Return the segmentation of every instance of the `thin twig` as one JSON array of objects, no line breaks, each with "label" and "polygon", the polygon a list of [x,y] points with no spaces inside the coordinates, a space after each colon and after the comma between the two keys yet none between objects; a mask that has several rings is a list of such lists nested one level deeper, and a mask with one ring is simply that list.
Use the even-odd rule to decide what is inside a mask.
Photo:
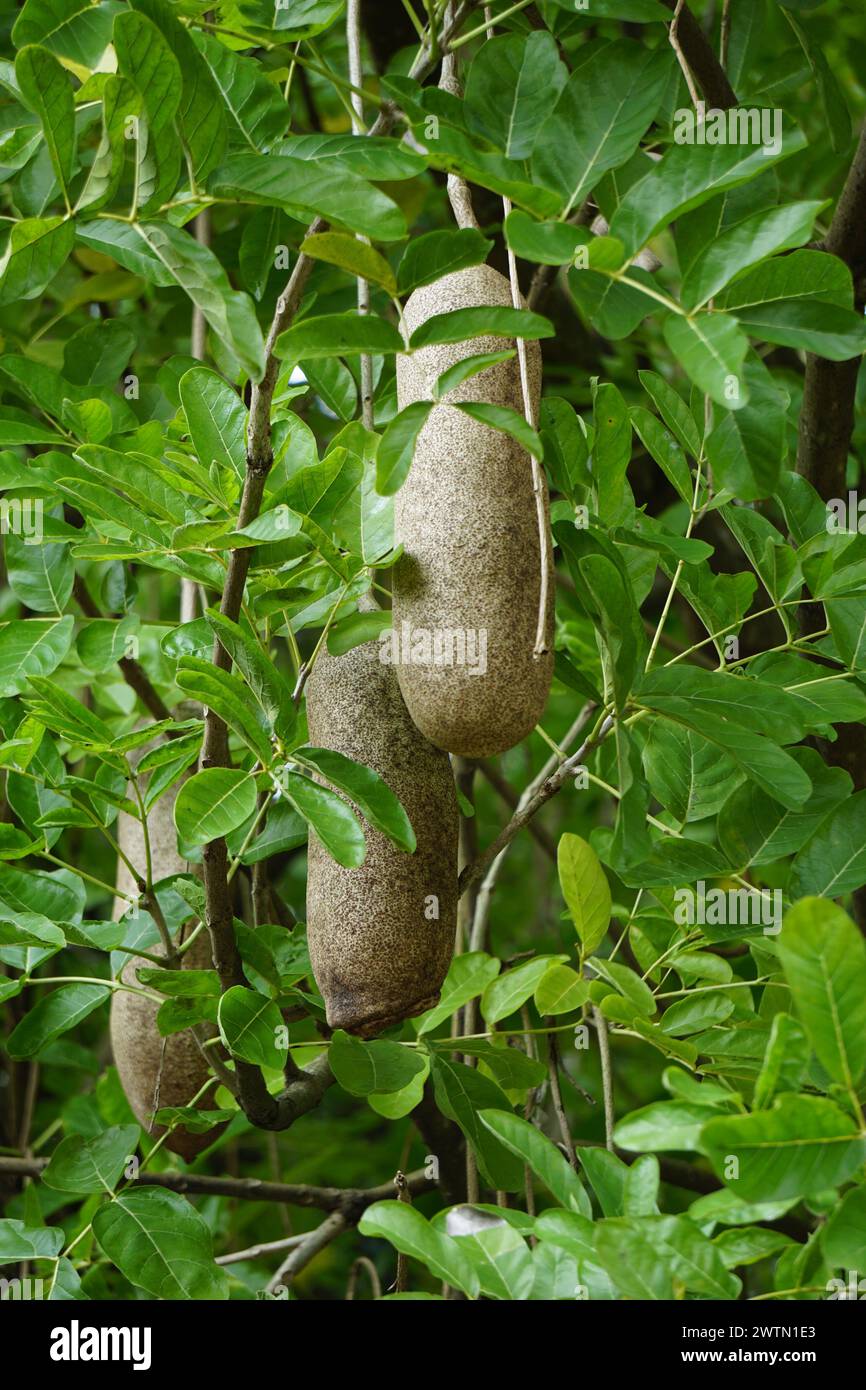
[{"label": "thin twig", "polygon": [[371,1260],[365,1256],[358,1256],[350,1268],[345,1297],[345,1301],[353,1301],[354,1299],[359,1276],[362,1270],[367,1273],[371,1286],[374,1301],[382,1297],[381,1284],[377,1269]]},{"label": "thin twig", "polygon": [[266,1242],[254,1245],[248,1248],[217,1257],[215,1263],[222,1266],[234,1264],[249,1260],[253,1260],[269,1254],[293,1248],[305,1241],[308,1233],[302,1233],[270,1242]]},{"label": "thin twig", "polygon": [[[497,857],[541,808],[563,787],[589,753],[605,739],[613,726],[613,718],[609,715],[603,719],[594,733],[589,736],[575,753],[561,762],[554,772],[547,775],[547,764],[541,775],[531,784],[521,799],[523,804],[487,849],[459,875],[459,892],[463,893],[485,873]],[[573,728],[583,728],[595,706],[590,703],[584,707]]]},{"label": "thin twig", "polygon": [[736,95],[718,58],[704,31],[683,0],[661,0],[671,12],[679,11],[677,22],[676,37],[686,65],[697,81],[708,104],[713,108],[728,109],[737,105]]},{"label": "thin twig", "polygon": [[[510,810],[514,811],[518,808],[520,797],[496,766],[487,760],[481,759],[476,764],[478,770],[490,784]],[[555,859],[556,855],[556,844],[553,838],[545,828],[533,821],[528,824],[528,831],[548,856]]]},{"label": "thin twig", "polygon": [[593,1007],[593,1020],[597,1033],[599,1045],[604,1103],[605,1125],[605,1144],[607,1149],[613,1153],[614,1147],[613,1134],[615,1122],[615,1113],[612,1070],[608,1029],[606,1020],[598,1008]]},{"label": "thin twig", "polygon": [[[458,227],[480,230],[473,206],[469,185],[461,175],[449,172],[446,182],[447,191],[453,214]],[[459,59],[456,51],[451,50],[444,53],[442,60],[439,87],[462,102],[463,92],[459,74]],[[449,3],[445,8],[444,16],[446,25],[453,21],[453,4]]]},{"label": "thin twig", "polygon": [[676,6],[673,19],[669,28],[669,40],[674,50],[679,65],[687,86],[693,106],[697,109],[699,105],[700,99],[688,61],[683,51],[678,34],[680,18],[683,10],[684,0],[676,0]]},{"label": "thin twig", "polygon": [[727,68],[730,32],[730,12],[731,0],[723,0],[723,5],[720,26],[720,37],[719,60],[722,68]]},{"label": "thin twig", "polygon": [[[364,116],[364,101],[361,92],[363,80],[363,72],[361,56],[361,0],[348,0],[346,15],[346,25],[349,77],[353,88],[350,99],[351,103],[353,132],[357,137],[365,134]],[[367,429],[373,429],[373,386],[372,359],[369,354],[361,354],[360,362],[362,422]],[[370,285],[363,276],[357,276],[357,307],[360,314],[368,314],[370,309]],[[358,240],[370,245],[369,238],[358,235]]]},{"label": "thin twig", "polygon": [[[406,1292],[408,1288],[408,1264],[405,1254],[398,1252],[394,1291],[398,1293]],[[411,1205],[411,1196],[405,1176],[402,1171],[397,1171],[393,1182],[397,1193],[397,1200]]]},{"label": "thin twig", "polygon": [[268,1292],[273,1293],[278,1289],[289,1285],[296,1274],[308,1265],[317,1254],[346,1230],[348,1224],[340,1212],[334,1212],[327,1217],[314,1231],[306,1235],[305,1239],[291,1250],[269,1282],[267,1288]]},{"label": "thin twig", "polygon": [[552,1101],[569,1162],[574,1171],[578,1172],[578,1161],[563,1101],[559,1076],[559,1054],[557,1038],[552,1032],[548,1037],[548,1074]]}]

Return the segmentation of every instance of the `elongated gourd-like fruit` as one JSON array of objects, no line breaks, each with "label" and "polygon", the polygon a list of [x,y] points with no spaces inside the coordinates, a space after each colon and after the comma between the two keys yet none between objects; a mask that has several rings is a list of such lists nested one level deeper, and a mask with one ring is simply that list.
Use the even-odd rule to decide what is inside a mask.
[{"label": "elongated gourd-like fruit", "polygon": [[369,641],[336,658],[323,649],[307,684],[307,713],[311,744],[337,751],[375,770],[402,802],[415,832],[418,848],[411,854],[396,847],[386,836],[363,821],[367,845],[365,862],[359,868],[344,868],[332,859],[311,830],[309,840],[307,892],[308,939],[313,972],[326,1004],[328,1023],[363,1037],[372,1037],[400,1020],[423,1012],[435,1004],[454,949],[457,903],[458,808],[449,758],[421,735],[406,710],[392,666],[381,662],[379,641]]},{"label": "elongated gourd-like fruit", "polygon": [[[110,1014],[110,1030],[113,1055],[123,1089],[139,1123],[154,1137],[163,1133],[163,1126],[153,1126],[152,1118],[158,1108],[187,1106],[208,1078],[209,1069],[188,1029],[162,1038],[157,1027],[158,1004],[142,995],[119,990],[113,993]],[[178,853],[172,809],[180,784],[158,800],[148,816],[153,882],[190,870]],[[116,831],[119,846],[135,868],[145,868],[144,830],[139,820],[121,811]],[[189,1161],[215,1141],[221,1129],[214,1129],[198,1134],[176,1126],[165,1146]],[[209,935],[203,929],[182,960],[184,969],[212,968]],[[136,894],[138,887],[125,863],[119,859],[115,886],[119,893]],[[153,964],[142,957],[130,957],[120,976],[125,983],[137,986],[136,969]],[[116,897],[113,918],[120,918],[128,905],[124,897]],[[215,1108],[212,1090],[199,1102],[200,1108]],[[163,955],[161,944],[148,946],[150,954]]]},{"label": "elongated gourd-like fruit", "polygon": [[[452,404],[465,400],[507,407],[524,414],[518,357],[489,367],[452,390],[432,410],[418,437],[409,476],[395,497],[395,537],[405,550],[394,571],[392,653],[405,702],[418,728],[437,746],[467,757],[489,756],[516,745],[535,727],[543,712],[553,675],[553,588],[549,587],[544,618],[544,654],[535,656],[541,587],[539,519],[529,454],[509,435],[477,421]],[[436,314],[479,305],[512,306],[510,281],[484,264],[451,274],[412,293],[404,311],[409,332]],[[398,406],[429,399],[440,374],[466,357],[516,346],[501,338],[487,336],[466,342],[426,347],[397,359]],[[538,343],[526,342],[528,384],[536,410],[540,393],[541,365]],[[549,527],[548,493],[541,469],[545,528]]]}]

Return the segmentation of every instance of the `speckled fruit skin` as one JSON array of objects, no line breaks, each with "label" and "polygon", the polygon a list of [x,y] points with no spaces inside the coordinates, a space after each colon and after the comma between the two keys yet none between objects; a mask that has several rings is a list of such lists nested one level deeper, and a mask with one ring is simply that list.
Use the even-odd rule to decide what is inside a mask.
[{"label": "speckled fruit skin", "polygon": [[[111,1046],[121,1083],[137,1120],[147,1132],[157,1137],[164,1132],[163,1127],[150,1124],[156,1109],[188,1105],[210,1073],[189,1031],[161,1038],[155,1021],[159,1005],[142,996],[115,990],[110,1011]],[[163,795],[148,816],[154,882],[190,868],[177,852],[173,813],[176,790]],[[117,828],[118,843],[135,867],[145,866],[144,840],[141,822],[121,811]],[[196,1135],[178,1126],[166,1142],[166,1147],[190,1161],[215,1141],[221,1128]],[[184,968],[212,968],[209,937],[203,930],[183,958]],[[119,861],[115,887],[122,893],[134,893],[137,888],[124,861]],[[137,985],[136,969],[153,963],[139,957],[131,957],[121,976],[128,984]],[[127,904],[119,896],[114,903],[114,919],[120,918]],[[202,1103],[205,1109],[214,1107],[211,1091]],[[149,946],[151,954],[163,955],[160,945]]]},{"label": "speckled fruit skin", "polygon": [[[534,728],[543,713],[552,678],[553,586],[546,613],[547,654],[535,659],[541,569],[537,511],[532,485],[530,456],[511,437],[465,416],[452,402],[471,401],[500,405],[524,412],[517,356],[469,378],[433,408],[418,438],[410,474],[395,498],[395,533],[405,552],[394,571],[393,604],[395,632],[409,631],[487,633],[486,673],[474,673],[470,664],[401,663],[396,668],[404,700],[418,728],[437,746],[467,757],[489,756],[515,746]],[[404,313],[409,332],[435,314],[477,305],[512,305],[510,282],[489,266],[477,266],[448,276],[411,294]],[[464,343],[429,347],[397,359],[399,408],[430,397],[439,374],[469,356],[515,346],[500,338],[487,336]],[[541,385],[541,358],[537,342],[526,343],[530,389],[537,407]],[[546,482],[543,502],[548,516]]]},{"label": "speckled fruit skin", "polygon": [[[417,847],[413,855],[402,851],[364,821],[367,849],[364,865],[351,870],[336,864],[311,830],[307,885],[308,940],[314,975],[326,1003],[328,1024],[371,1038],[400,1020],[423,1012],[435,1004],[453,952],[457,906],[458,808],[449,758],[420,735],[406,710],[392,666],[380,661],[380,642],[372,640],[336,658],[323,650],[307,684],[307,712],[311,744],[343,753],[378,772],[402,802],[416,834]],[[438,918],[429,919],[430,897],[438,898]]]}]

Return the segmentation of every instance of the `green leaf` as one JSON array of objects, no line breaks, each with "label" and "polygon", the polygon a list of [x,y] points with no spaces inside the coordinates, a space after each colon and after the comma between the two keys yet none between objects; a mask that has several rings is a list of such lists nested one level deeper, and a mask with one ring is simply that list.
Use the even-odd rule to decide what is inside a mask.
[{"label": "green leaf", "polygon": [[[642,369],[638,374],[641,384],[650,396],[663,421],[685,451],[696,459],[700,455],[701,439],[697,426],[686,404],[675,390],[657,373]],[[684,500],[691,502],[691,497],[687,491]]]},{"label": "green leaf", "polygon": [[194,449],[200,462],[208,469],[213,463],[228,469],[242,480],[245,470],[247,410],[239,396],[221,376],[205,367],[197,367],[184,374],[180,381],[179,392]]},{"label": "green leaf", "polygon": [[649,314],[656,310],[657,302],[640,287],[652,288],[653,283],[648,273],[637,267],[628,267],[628,285],[614,275],[598,272],[588,267],[577,266],[568,272],[568,284],[575,302],[591,325],[602,336],[615,340],[629,337]]},{"label": "green leaf", "polygon": [[539,460],[543,459],[543,446],[537,433],[526,420],[523,414],[509,407],[483,402],[456,402],[457,408],[474,419],[490,427],[506,433],[513,438],[530,454]]},{"label": "green leaf", "polygon": [[603,939],[607,931],[611,914],[611,896],[609,884],[596,854],[589,844],[577,835],[566,833],[560,838],[557,854],[559,880],[565,901],[585,954],[591,954]]},{"label": "green leaf", "polygon": [[184,1197],[159,1187],[126,1189],[94,1213],[93,1231],[101,1250],[132,1284],[159,1299],[188,1299],[219,1300],[228,1299],[228,1281],[223,1271],[213,1261],[211,1232],[204,1219]]},{"label": "green leaf", "polygon": [[540,1084],[546,1075],[546,1068],[543,1062],[531,1058],[518,1048],[507,1045],[508,1040],[503,1038],[503,1046],[481,1039],[454,1038],[434,1040],[432,1046],[444,1051],[449,1051],[476,1058],[491,1072],[496,1082],[505,1091],[525,1091]]},{"label": "green leaf", "polygon": [[142,966],[137,969],[136,974],[140,982],[169,997],[206,997],[219,995],[220,991],[219,978],[214,970],[188,968],[178,969],[150,968]]},{"label": "green leaf", "polygon": [[227,120],[220,91],[215,79],[193,39],[192,33],[175,16],[164,0],[134,0],[134,8],[146,15],[159,30],[178,63],[182,82],[177,116],[182,140],[194,181],[200,182],[213,170],[224,154],[227,136]]},{"label": "green leaf", "polygon": [[395,1201],[375,1202],[362,1214],[358,1227],[362,1235],[387,1239],[402,1253],[418,1259],[429,1268],[434,1277],[459,1289],[470,1298],[476,1298],[480,1288],[478,1276],[458,1241],[433,1227],[417,1209],[407,1203]]},{"label": "green leaf", "polygon": [[492,1025],[513,1013],[534,994],[535,989],[551,964],[558,964],[567,960],[566,956],[536,956],[531,960],[501,974],[486,986],[481,1001],[481,1012],[485,1020]]},{"label": "green leaf", "polygon": [[113,10],[109,5],[94,5],[87,0],[27,0],[14,22],[12,37],[17,48],[27,44],[42,44],[53,52],[87,68],[94,68],[110,41]]},{"label": "green leaf", "polygon": [[[805,733],[802,710],[797,708],[795,697],[769,684],[723,672],[710,672],[679,664],[654,669],[643,678],[637,692],[639,702],[682,723],[723,747],[745,771],[787,806],[799,806],[809,794],[811,786],[807,775],[791,756],[756,737],[761,734],[768,739],[788,741]],[[764,771],[774,767],[775,783]]]},{"label": "green leaf", "polygon": [[624,1176],[623,1203],[623,1215],[628,1216],[656,1215],[660,1180],[660,1168],[658,1160],[652,1155],[645,1155],[635,1160],[627,1169]]},{"label": "green leaf", "polygon": [[862,886],[866,881],[866,841],[864,837],[866,822],[866,793],[860,791],[842,801],[832,809],[794,861],[789,888],[792,898],[815,895],[826,897],[839,897]]},{"label": "green leaf", "polygon": [[790,8],[799,7],[792,3],[790,7],[784,7],[783,12],[799,42],[815,80],[833,152],[838,155],[846,150],[851,141],[851,120],[846,101],[822,47],[811,42],[807,33],[790,12]]},{"label": "green leaf", "polygon": [[[804,1197],[837,1185],[849,1179],[866,1158],[866,1140],[857,1131],[852,1119],[829,1100],[820,1097],[785,1095],[779,1099],[773,1109],[744,1116],[713,1118],[701,1131],[701,1145],[717,1173],[737,1196],[752,1202]],[[737,1159],[737,1175],[731,1176],[730,1158]]]},{"label": "green leaf", "polygon": [[767,302],[749,309],[736,311],[739,324],[751,335],[767,342],[811,352],[834,361],[843,361],[861,353],[866,347],[866,327],[862,315],[852,310],[814,300],[802,299],[789,301]]},{"label": "green leaf", "polygon": [[639,407],[634,407],[628,412],[631,424],[648,452],[662,470],[683,501],[691,505],[694,490],[688,463],[678,442],[651,412]]},{"label": "green leaf", "polygon": [[397,353],[403,351],[403,341],[398,331],[392,324],[374,315],[349,312],[341,314],[328,314],[302,320],[278,336],[275,347],[278,356],[294,362],[337,356],[353,356],[363,354]]},{"label": "green leaf", "polygon": [[432,231],[412,238],[406,247],[397,270],[397,291],[403,298],[420,286],[431,283],[446,275],[484,262],[493,244],[476,229],[464,228],[457,230]]},{"label": "green leaf", "polygon": [[284,100],[280,87],[268,79],[262,66],[252,58],[232,50],[215,36],[192,29],[190,35],[200,52],[217,88],[228,124],[230,141],[242,148],[256,152],[270,147],[287,129],[291,116],[290,108]]},{"label": "green leaf", "polygon": [[75,126],[73,90],[67,72],[54,55],[45,48],[30,45],[21,49],[15,60],[15,74],[25,102],[39,117],[53,168],[65,200],[69,207],[69,189],[75,157]]},{"label": "green leaf", "polygon": [[609,961],[600,957],[593,957],[590,963],[595,972],[614,986],[620,994],[630,1002],[636,1012],[645,1017],[650,1017],[658,1010],[650,987],[631,968],[617,961]]},{"label": "green leaf", "polygon": [[8,1037],[6,1045],[9,1056],[16,1060],[37,1057],[62,1034],[75,1027],[106,1000],[110,992],[106,985],[74,983],[50,990],[19,1022]]},{"label": "green leaf", "polygon": [[390,496],[397,492],[405,481],[412,464],[417,439],[432,409],[432,402],[420,401],[412,403],[393,417],[382,436],[376,456],[376,491],[383,496]]},{"label": "green leaf", "polygon": [[[611,1217],[623,1215],[623,1202],[626,1178],[629,1170],[626,1164],[614,1154],[606,1150],[587,1147],[580,1150],[578,1154],[580,1163],[605,1215]],[[656,1161],[648,1156],[647,1161]]]},{"label": "green leaf", "polygon": [[75,1133],[63,1139],[53,1151],[49,1163],[40,1176],[49,1187],[62,1191],[83,1194],[112,1192],[129,1160],[135,1154],[141,1134],[137,1125],[112,1126],[91,1140]]},{"label": "green leaf", "polygon": [[727,285],[734,276],[775,252],[800,246],[809,239],[815,218],[825,205],[822,201],[804,201],[761,210],[725,229],[699,254],[684,277],[681,289],[681,301],[688,310],[700,307]]},{"label": "green leaf", "polygon": [[[70,255],[75,237],[75,229],[72,222],[60,216],[43,218],[27,218],[13,223],[8,243],[0,265],[0,305],[36,298],[43,293]],[[43,429],[32,442],[52,442],[57,436]],[[3,443],[18,442],[2,435],[6,432],[0,430],[0,439]],[[30,442],[25,437],[20,442]]]},{"label": "green leaf", "polygon": [[412,854],[416,847],[416,838],[408,817],[399,800],[380,776],[371,769],[336,751],[306,746],[294,750],[293,756],[313,765],[327,782],[346,794],[362,813],[373,827],[385,834],[400,849]]},{"label": "green leaf", "polygon": [[19,693],[26,688],[29,675],[46,676],[56,669],[70,648],[75,620],[70,615],[57,619],[40,619],[14,620],[0,627],[0,695],[5,697]]},{"label": "green leaf", "polygon": [[532,1125],[509,1111],[484,1109],[479,1116],[485,1127],[501,1141],[509,1151],[528,1165],[565,1209],[588,1217],[592,1215],[590,1204],[580,1179],[554,1144]]},{"label": "green leaf", "polygon": [[839,1204],[830,1214],[821,1234],[822,1244],[828,1263],[835,1268],[862,1270],[866,1264],[866,1188],[859,1186],[847,1192]]},{"label": "green leaf", "polygon": [[770,1036],[754,1089],[753,1104],[754,1109],[766,1109],[778,1093],[789,1091],[796,1092],[801,1088],[810,1059],[809,1045],[802,1027],[789,1014],[777,1013],[772,1020]]},{"label": "green leaf", "polygon": [[719,1253],[726,1268],[734,1269],[765,1259],[791,1243],[790,1238],[782,1233],[759,1227],[746,1227],[722,1232],[712,1240],[712,1244]]},{"label": "green leaf", "polygon": [[841,908],[820,898],[809,897],[796,904],[785,917],[777,945],[796,1011],[818,1057],[828,1074],[850,1091],[858,1085],[866,1065],[866,946],[855,925]]},{"label": "green leaf", "polygon": [[731,410],[739,410],[748,401],[748,389],[741,370],[749,344],[734,318],[720,313],[699,313],[692,318],[671,314],[664,320],[663,331],[667,344],[692,381],[715,401]]},{"label": "green leaf", "polygon": [[110,203],[116,195],[122,180],[128,146],[126,138],[127,131],[133,128],[132,119],[139,120],[143,113],[143,100],[141,95],[129,80],[115,73],[107,76],[102,91],[102,126],[100,143],[96,151],[83,188],[79,195],[76,210],[94,212]]},{"label": "green leaf", "polygon": [[353,276],[362,278],[382,288],[391,296],[396,294],[397,288],[395,276],[385,258],[368,244],[344,233],[324,232],[306,237],[301,244],[300,252],[312,258],[337,266]]},{"label": "green leaf", "polygon": [[441,990],[439,1004],[423,1016],[418,1028],[418,1035],[422,1036],[431,1032],[458,1008],[482,993],[488,984],[498,976],[501,962],[481,951],[455,955]]},{"label": "green leaf", "polygon": [[288,684],[258,643],[237,624],[224,616],[216,609],[208,609],[205,615],[206,621],[243,675],[276,735],[283,739],[291,739],[296,723],[296,712]]},{"label": "green leaf", "polygon": [[568,73],[559,56],[556,42],[552,34],[540,29],[525,36],[517,34],[494,38],[481,46],[469,69],[464,99],[467,124],[510,158],[520,160],[530,156],[548,111],[565,84]]},{"label": "green leaf", "polygon": [[498,352],[473,354],[460,360],[447,369],[438,377],[432,393],[434,401],[439,402],[464,382],[488,367],[515,357],[516,349],[507,349]]},{"label": "green leaf", "polygon": [[610,222],[610,234],[620,239],[628,256],[633,256],[659,231],[673,220],[721,193],[734,188],[764,173],[776,163],[803,148],[806,140],[802,133],[785,121],[778,148],[738,142],[714,145],[679,143],[672,144],[659,162],[653,163],[648,173],[629,188]]},{"label": "green leaf", "polygon": [[598,1224],[595,1245],[598,1257],[614,1282],[627,1298],[650,1299],[673,1299],[675,1282],[707,1298],[720,1299],[735,1299],[740,1291],[740,1281],[726,1270],[719,1252],[688,1218],[681,1216],[647,1216],[635,1219],[607,1219]]},{"label": "green leaf", "polygon": [[853,287],[850,270],[843,261],[829,254],[812,250],[798,250],[789,255],[765,261],[740,277],[719,296],[718,306],[738,313],[757,305],[792,300],[813,300],[851,309],[853,305]]},{"label": "green leaf", "polygon": [[346,868],[358,867],[365,861],[366,843],[363,830],[351,809],[340,796],[297,772],[285,772],[281,780],[286,795],[293,806],[315,832],[330,855]]},{"label": "green leaf", "polygon": [[[706,450],[717,489],[725,489],[743,501],[753,501],[767,497],[777,491],[781,470],[787,450],[787,396],[777,387],[771,374],[760,359],[750,355],[743,364],[743,379],[748,399],[743,408],[713,413],[722,416],[706,439]],[[726,517],[744,509],[727,508]]]},{"label": "green leaf", "polygon": [[549,967],[536,986],[534,997],[534,1002],[539,1013],[546,1016],[555,1016],[570,1012],[582,1006],[589,994],[589,983],[585,981],[571,968],[563,964],[557,964]]},{"label": "green leaf", "polygon": [[424,172],[427,165],[423,155],[409,148],[407,144],[390,138],[367,135],[361,142],[351,133],[318,133],[286,137],[279,142],[273,152],[287,155],[338,171],[344,171],[375,182],[396,182],[415,178]]},{"label": "green leaf", "polygon": [[666,1009],[659,1025],[662,1031],[667,1035],[675,1037],[683,1037],[700,1032],[723,1021],[733,1013],[735,1007],[733,999],[721,993],[703,992],[676,1002]]},{"label": "green leaf", "polygon": [[331,655],[339,656],[368,641],[375,640],[385,631],[391,627],[392,617],[390,610],[384,610],[377,613],[357,612],[333,624],[328,633],[327,647]]},{"label": "green leaf", "polygon": [[143,114],[133,134],[136,175],[133,211],[137,214],[155,211],[174,191],[180,174],[181,149],[175,133],[174,122],[182,91],[181,73],[175,54],[155,24],[143,14],[127,10],[116,14],[112,35],[119,71],[141,95]]},{"label": "green leaf", "polygon": [[522,1166],[481,1121],[482,1112],[491,1109],[499,1113],[510,1112],[509,1101],[497,1083],[475,1068],[460,1063],[447,1061],[437,1053],[432,1060],[432,1074],[435,1100],[440,1111],[448,1118],[456,1122],[475,1151],[480,1171],[486,1182],[498,1190],[517,1191],[522,1189],[523,1177]]},{"label": "green leaf", "polygon": [[174,806],[174,822],[181,839],[189,845],[203,845],[214,839],[223,837],[245,822],[255,812],[256,798],[255,777],[238,769],[209,768],[195,774],[183,783]]},{"label": "green leaf", "polygon": [[179,662],[176,679],[179,686],[191,699],[201,701],[234,730],[263,764],[268,765],[272,757],[270,739],[256,710],[250,708],[245,687],[239,679],[206,660],[185,655]]},{"label": "green leaf", "polygon": [[711,1106],[684,1101],[662,1101],[637,1109],[617,1124],[614,1133],[615,1142],[620,1148],[637,1152],[661,1152],[680,1149],[699,1151],[702,1127],[715,1113]]},{"label": "green leaf", "polygon": [[694,732],[658,718],[651,723],[643,750],[643,763],[652,793],[679,824],[700,821],[717,812],[741,780],[741,775],[733,762],[720,755],[718,747]]},{"label": "green leaf", "polygon": [[516,209],[508,214],[504,226],[508,246],[518,257],[541,264],[558,266],[571,263],[579,246],[586,246],[591,240],[591,234],[586,227],[578,227],[559,221],[537,221],[522,210]]},{"label": "green leaf", "polygon": [[657,112],[670,71],[671,55],[662,47],[650,51],[634,41],[623,40],[599,47],[570,78],[553,111],[541,129],[532,159],[533,177],[559,193],[563,201],[563,216],[577,208],[608,170],[625,163],[635,152],[641,139]]},{"label": "green leaf", "polygon": [[210,176],[209,187],[218,195],[243,202],[279,206],[290,216],[306,222],[317,216],[379,241],[398,241],[408,233],[404,216],[394,201],[374,185],[343,167],[329,168],[326,161],[316,161],[272,153],[265,157],[247,154],[235,154]]},{"label": "green leaf", "polygon": [[412,333],[409,346],[412,351],[428,346],[464,342],[478,337],[500,336],[507,339],[522,338],[529,340],[553,336],[555,331],[551,321],[528,310],[489,305],[458,309],[430,316]]},{"label": "green leaf", "polygon": [[375,1093],[367,1097],[368,1104],[374,1112],[388,1119],[400,1119],[411,1113],[423,1101],[425,1084],[429,1074],[430,1066],[429,1058],[422,1057],[422,1069],[416,1073],[407,1085],[396,1091],[388,1093]]},{"label": "green leaf", "polygon": [[849,798],[852,789],[850,779],[843,769],[827,767],[818,753],[808,748],[797,748],[792,755],[812,781],[812,794],[800,808],[788,808],[752,782],[745,782],[731,795],[719,812],[718,828],[719,842],[730,862],[740,868],[774,862],[802,848],[832,810]]},{"label": "green leaf", "polygon": [[284,1031],[282,1015],[273,1000],[242,986],[231,987],[220,997],[217,1014],[220,1036],[231,1054],[255,1065],[275,1069],[281,1069],[286,1063],[286,1048],[278,1039]]},{"label": "green leaf", "polygon": [[37,1258],[52,1258],[58,1255],[65,1242],[64,1233],[62,1227],[28,1227],[24,1221],[13,1219],[0,1219],[0,1260],[3,1264]]},{"label": "green leaf", "polygon": [[365,1097],[371,1094],[396,1092],[410,1084],[414,1078],[426,1069],[426,1061],[421,1054],[397,1043],[380,1040],[365,1043],[338,1029],[333,1035],[328,1054],[329,1064],[339,1084],[352,1095]]},{"label": "green leaf", "polygon": [[482,1294],[487,1298],[510,1301],[528,1299],[535,1277],[532,1254],[518,1230],[502,1221],[495,1225],[459,1235],[460,1247],[477,1271],[480,1281]]},{"label": "green leaf", "polygon": [[[166,222],[146,221],[134,224],[109,254],[155,283],[175,283],[185,292],[207,321],[218,339],[228,344],[252,379],[258,380],[263,369],[264,349],[262,334],[248,295],[231,289],[226,272],[212,251],[194,240],[187,232]],[[87,241],[87,231],[94,231],[98,224],[91,223],[78,231]],[[130,245],[133,253],[124,257],[124,249]]]},{"label": "green leaf", "polygon": [[593,1257],[595,1228],[591,1218],[558,1208],[550,1208],[540,1213],[536,1219],[535,1233],[545,1244],[549,1243],[569,1252],[581,1260]]}]

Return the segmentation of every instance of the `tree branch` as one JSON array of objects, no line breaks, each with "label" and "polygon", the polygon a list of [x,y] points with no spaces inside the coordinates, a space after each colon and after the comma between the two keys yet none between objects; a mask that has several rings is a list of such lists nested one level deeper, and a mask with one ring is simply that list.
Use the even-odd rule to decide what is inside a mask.
[{"label": "tree branch", "polygon": [[[286,1203],[300,1207],[340,1213],[349,1225],[356,1224],[364,1210],[372,1203],[393,1198],[393,1180],[368,1188],[341,1188],[282,1183],[251,1178],[237,1178],[168,1171],[160,1173],[142,1172],[130,1185],[159,1186],[184,1195],[219,1196],[271,1203]],[[0,1157],[0,1174],[39,1177],[49,1162],[48,1158],[22,1158]],[[434,1185],[422,1170],[416,1170],[405,1176],[410,1190],[415,1196],[432,1189]]]},{"label": "tree branch", "polygon": [[[810,481],[824,500],[845,495],[847,457],[854,423],[854,402],[860,357],[838,362],[807,353],[803,399],[800,417],[797,460],[798,471]],[[861,313],[864,306],[863,276],[866,270],[866,128],[864,124],[853,160],[827,234],[822,243],[823,250],[840,258],[851,270],[854,282],[856,307]]]}]

